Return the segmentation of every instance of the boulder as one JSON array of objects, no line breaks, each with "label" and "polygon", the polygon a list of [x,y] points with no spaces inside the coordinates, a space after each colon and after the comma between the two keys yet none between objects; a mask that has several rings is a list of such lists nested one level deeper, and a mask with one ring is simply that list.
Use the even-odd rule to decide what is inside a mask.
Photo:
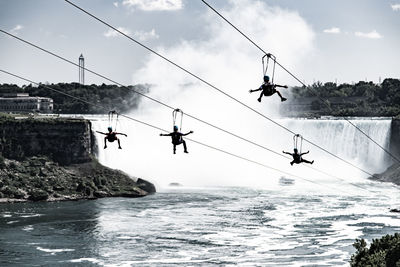
[{"label": "boulder", "polygon": [[156,193],[156,189],[154,185],[154,184],[151,183],[143,179],[139,178],[138,178],[136,182],[138,187],[143,190],[150,194]]},{"label": "boulder", "polygon": [[93,194],[94,197],[98,198],[102,198],[110,196],[110,194],[104,191],[98,190],[99,191],[95,191]]},{"label": "boulder", "polygon": [[34,201],[39,201],[46,200],[49,196],[47,192],[40,189],[34,189],[29,192],[29,196],[28,199]]}]

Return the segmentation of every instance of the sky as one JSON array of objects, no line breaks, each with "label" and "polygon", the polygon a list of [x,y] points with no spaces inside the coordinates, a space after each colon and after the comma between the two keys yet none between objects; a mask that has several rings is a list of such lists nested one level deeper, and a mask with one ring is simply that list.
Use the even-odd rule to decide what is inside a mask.
[{"label": "sky", "polygon": [[[337,0],[333,1],[309,0],[239,0],[207,0],[210,4],[227,17],[231,22],[248,35],[265,50],[274,54],[281,63],[307,84],[317,81],[355,82],[368,79],[378,83],[379,78],[400,78],[400,0]],[[199,0],[72,0],[78,5],[113,25],[144,44],[172,59],[182,66],[218,84],[247,84],[251,87],[260,81],[262,53],[241,36]],[[0,28],[76,62],[80,54],[84,54],[86,67],[123,84],[149,83],[168,82],[194,82],[186,74],[151,54],[146,50],[61,0],[0,0]],[[77,68],[0,33],[0,68],[39,82],[71,82],[79,80]],[[275,80],[292,86],[299,84],[278,68]],[[110,83],[87,73],[85,84]],[[0,74],[0,83],[24,83],[4,74]],[[175,79],[168,81],[170,75]]]}]

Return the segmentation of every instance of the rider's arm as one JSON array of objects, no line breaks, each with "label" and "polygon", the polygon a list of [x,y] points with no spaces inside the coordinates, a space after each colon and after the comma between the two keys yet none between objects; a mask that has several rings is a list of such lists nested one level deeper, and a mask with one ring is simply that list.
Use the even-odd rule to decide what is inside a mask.
[{"label": "rider's arm", "polygon": [[261,85],[260,88],[256,89],[249,90],[250,93],[263,90]]},{"label": "rider's arm", "polygon": [[189,133],[183,134],[181,135],[184,136],[185,136],[190,134],[194,132],[192,131],[187,132]]}]

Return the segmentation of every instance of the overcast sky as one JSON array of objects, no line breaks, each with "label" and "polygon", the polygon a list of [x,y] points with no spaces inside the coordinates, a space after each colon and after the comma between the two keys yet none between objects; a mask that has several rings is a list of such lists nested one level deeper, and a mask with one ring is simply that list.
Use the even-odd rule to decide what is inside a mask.
[{"label": "overcast sky", "polygon": [[[264,49],[276,55],[279,61],[308,84],[318,80],[327,81],[350,82],[368,79],[378,83],[379,77],[400,78],[400,0],[338,0],[332,1],[310,0],[241,0],[235,1],[207,0],[211,4],[248,35]],[[72,0],[77,4],[122,30],[133,37],[205,78],[218,83],[227,78],[237,83],[254,83],[260,80],[262,53],[225,23],[199,0]],[[113,31],[61,0],[0,0],[0,28],[77,62],[80,54],[84,54],[86,67],[124,84],[135,84],[140,82],[155,83],[160,79],[168,79],[169,75],[174,76],[174,81],[191,82],[178,76],[188,76],[174,67],[163,63],[161,59],[155,58],[149,52]],[[0,33],[0,68],[40,82],[69,82],[78,80],[77,68]],[[297,85],[296,81],[286,76],[278,68],[277,78],[290,85]],[[0,83],[23,83],[4,74],[0,74]],[[86,78],[86,84],[108,82],[88,74]],[[158,68],[158,63],[164,67]]]}]

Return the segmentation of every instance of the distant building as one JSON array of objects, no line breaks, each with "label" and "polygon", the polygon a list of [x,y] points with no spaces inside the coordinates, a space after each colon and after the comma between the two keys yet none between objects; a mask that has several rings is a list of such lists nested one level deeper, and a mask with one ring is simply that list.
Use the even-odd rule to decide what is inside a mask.
[{"label": "distant building", "polygon": [[0,112],[11,112],[26,113],[31,112],[52,113],[53,111],[53,99],[45,97],[32,97],[28,95],[30,94],[24,93],[6,93],[1,95],[0,100]]},{"label": "distant building", "polygon": [[79,83],[82,85],[84,85],[84,58],[82,54],[81,54],[79,58]]}]

